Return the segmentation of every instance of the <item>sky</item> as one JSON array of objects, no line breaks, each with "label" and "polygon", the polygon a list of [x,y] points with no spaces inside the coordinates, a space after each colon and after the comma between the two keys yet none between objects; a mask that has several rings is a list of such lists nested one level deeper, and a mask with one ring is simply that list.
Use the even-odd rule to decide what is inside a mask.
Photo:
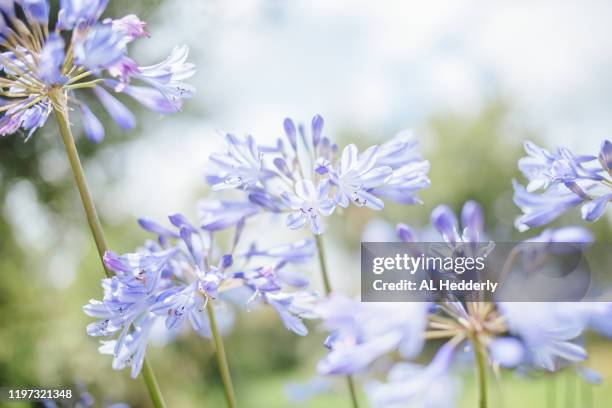
[{"label": "sky", "polygon": [[[598,141],[609,132],[612,122],[606,108],[611,101],[612,36],[609,22],[612,15],[612,3],[603,1],[514,1],[502,2],[456,0],[446,1],[330,1],[230,0],[198,3],[183,1],[168,3],[159,11],[155,34],[170,43],[183,40],[192,46],[200,62],[197,83],[200,94],[198,100],[206,106],[211,125],[226,129],[267,133],[278,132],[282,116],[289,115],[308,119],[316,112],[323,114],[333,128],[352,127],[379,134],[417,125],[433,113],[449,110],[461,113],[475,112],[493,97],[500,95],[511,100],[521,121],[543,133],[549,139],[577,145],[577,132]],[[177,35],[175,21],[190,21],[195,13],[202,16],[200,24],[184,24]],[[154,49],[159,46],[152,41],[147,45]]]}]

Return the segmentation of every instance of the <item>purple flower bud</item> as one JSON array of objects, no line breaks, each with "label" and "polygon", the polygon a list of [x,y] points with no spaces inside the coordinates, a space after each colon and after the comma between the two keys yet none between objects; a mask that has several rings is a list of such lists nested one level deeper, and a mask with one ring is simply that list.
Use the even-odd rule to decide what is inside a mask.
[{"label": "purple flower bud", "polygon": [[606,209],[609,202],[612,201],[612,194],[606,194],[594,200],[588,202],[583,205],[581,209],[582,217],[585,221],[593,222],[600,218],[604,213]]},{"label": "purple flower bud", "polygon": [[313,145],[316,146],[318,145],[320,140],[322,131],[324,124],[324,119],[318,114],[313,117],[311,126],[312,128],[312,133]]},{"label": "purple flower bud", "polygon": [[80,103],[79,106],[81,114],[81,118],[83,125],[85,133],[90,140],[95,143],[98,143],[102,141],[105,135],[105,131],[103,125],[90,109],[85,103]]},{"label": "purple flower bud", "polygon": [[296,135],[296,128],[294,123],[290,118],[286,118],[283,124],[285,133],[290,143],[294,150],[297,148]]},{"label": "purple flower bud", "polygon": [[274,166],[282,173],[288,177],[288,178],[292,178],[291,174],[286,162],[283,158],[278,157],[273,160],[273,162]]},{"label": "purple flower bud", "polygon": [[264,190],[257,190],[252,192],[247,196],[250,202],[259,206],[271,212],[276,213],[280,213],[283,209],[282,205],[277,198],[268,193]]},{"label": "purple flower bud", "polygon": [[456,242],[458,238],[458,229],[456,216],[448,206],[444,205],[440,205],[433,210],[431,214],[431,221],[434,226],[440,233],[445,241],[450,242]]},{"label": "purple flower bud", "polygon": [[606,139],[602,144],[599,156],[599,160],[601,164],[605,170],[612,174],[612,142]]},{"label": "purple flower bud", "polygon": [[191,232],[196,232],[196,229],[187,218],[183,215],[179,213],[174,214],[168,217],[171,223],[175,226],[179,228],[184,228]]},{"label": "purple flower bud", "polygon": [[131,129],[135,127],[136,123],[134,115],[118,100],[109,93],[103,88],[99,86],[95,86],[94,91],[102,104],[106,110],[119,127],[123,129]]},{"label": "purple flower bud", "polygon": [[482,233],[484,230],[484,217],[482,208],[477,202],[470,200],[465,203],[462,209],[461,216],[461,221],[463,229],[468,229],[477,233]]},{"label": "purple flower bud", "polygon": [[141,218],[137,220],[141,227],[147,231],[151,232],[163,237],[168,237],[179,238],[178,234],[162,226],[154,221],[145,218]]},{"label": "purple flower bud", "polygon": [[405,224],[399,223],[396,228],[399,237],[401,241],[410,243],[411,242],[416,242],[417,238],[415,233],[412,228]]}]

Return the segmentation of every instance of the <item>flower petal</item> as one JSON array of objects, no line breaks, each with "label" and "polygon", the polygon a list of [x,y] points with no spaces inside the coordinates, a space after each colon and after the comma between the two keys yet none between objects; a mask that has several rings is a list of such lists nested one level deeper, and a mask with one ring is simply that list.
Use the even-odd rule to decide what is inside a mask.
[{"label": "flower petal", "polygon": [[291,229],[298,229],[304,226],[306,220],[300,212],[292,212],[287,216],[286,223],[287,227]]},{"label": "flower petal", "polygon": [[431,214],[431,221],[434,226],[441,234],[445,241],[455,242],[458,236],[457,225],[457,220],[455,215],[449,207],[445,205],[440,205],[433,210]]},{"label": "flower petal", "polygon": [[606,139],[602,144],[599,157],[600,162],[606,171],[612,173],[612,142]]},{"label": "flower petal", "polygon": [[88,106],[84,103],[80,103],[79,106],[81,114],[81,117],[85,133],[90,140],[95,143],[98,143],[102,141],[105,135],[105,131],[103,126],[99,119],[95,116]]},{"label": "flower petal", "polygon": [[600,218],[604,213],[608,204],[612,199],[612,194],[606,194],[592,201],[588,202],[583,205],[581,209],[582,217],[585,221],[593,222]]},{"label": "flower petal", "polygon": [[122,103],[103,88],[97,85],[94,90],[100,101],[113,120],[123,129],[131,129],[135,127],[136,121],[134,115]]}]

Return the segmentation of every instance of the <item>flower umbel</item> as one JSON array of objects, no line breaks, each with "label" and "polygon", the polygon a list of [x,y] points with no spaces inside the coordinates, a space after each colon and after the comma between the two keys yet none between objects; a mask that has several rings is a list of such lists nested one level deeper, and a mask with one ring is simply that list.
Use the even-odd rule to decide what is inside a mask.
[{"label": "flower umbel", "polygon": [[86,90],[93,91],[111,118],[124,130],[135,127],[135,119],[126,107],[110,93],[125,93],[149,109],[164,113],[181,110],[182,100],[193,95],[194,89],[182,82],[194,74],[194,65],[186,62],[188,50],[185,46],[175,48],[167,59],[152,66],[139,66],[128,57],[128,44],[146,35],[143,22],[132,14],[117,20],[110,18],[98,21],[108,2],[104,0],[81,1],[61,0],[57,23],[52,28],[49,24],[50,5],[48,1],[2,2],[0,6],[0,16],[3,22],[0,26],[0,86],[3,99],[0,109],[3,114],[0,120],[0,137],[24,130],[29,138],[35,130],[44,125],[54,105],[61,104],[60,109],[75,108],[80,112],[84,130],[90,141],[99,142],[104,138],[104,126],[78,94]]},{"label": "flower umbel", "polygon": [[[387,383],[373,382],[366,390],[374,406],[454,406],[452,399],[436,399],[436,393],[429,393],[438,382],[452,384],[449,372],[454,355],[466,352],[478,368],[481,406],[486,406],[486,378],[489,367],[497,372],[501,368],[555,371],[568,366],[583,370],[579,364],[588,357],[580,339],[589,327],[608,337],[611,333],[609,321],[611,306],[607,303],[565,303],[559,302],[539,303],[459,300],[451,294],[433,302],[362,303],[334,295],[316,309],[325,327],[330,333],[324,345],[331,351],[317,365],[319,374],[333,376],[367,372],[369,366],[384,368],[386,363],[402,358],[389,371]],[[446,256],[457,251],[480,250],[478,245],[486,236],[484,213],[480,205],[473,201],[467,201],[458,218],[449,206],[440,205],[431,212],[431,224],[441,237],[433,248]],[[541,258],[554,243],[569,242],[586,246],[592,242],[592,236],[587,230],[577,227],[567,227],[559,229],[547,229],[541,234],[519,244],[515,248],[523,257],[523,267],[534,258]],[[415,365],[412,361],[419,353],[426,341],[447,341],[437,352],[430,365],[425,367]],[[407,225],[401,224],[396,229],[402,242],[420,243],[417,233]],[[488,251],[494,243],[485,241],[481,251]]]},{"label": "flower umbel", "polygon": [[[267,303],[276,311],[286,328],[300,335],[308,334],[302,319],[312,317],[311,304],[315,298],[314,294],[301,290],[308,285],[308,281],[294,272],[288,271],[290,264],[305,262],[315,254],[312,241],[301,241],[295,244],[262,250],[253,245],[243,254],[234,253],[242,228],[242,222],[237,225],[235,235],[230,245],[231,250],[223,254],[213,243],[214,232],[197,227],[181,214],[175,214],[169,217],[172,227],[166,227],[149,220],[141,219],[140,226],[157,236],[157,241],[148,241],[137,252],[120,255],[108,251],[104,259],[107,266],[115,275],[103,280],[104,295],[102,300],[92,300],[83,309],[89,315],[99,320],[86,328],[89,335],[110,338],[99,350],[114,356],[113,369],[131,368],[133,377],[137,376],[142,366],[145,352],[154,324],[162,320],[169,335],[174,336],[187,325],[204,337],[211,337],[211,325],[206,310],[209,300],[216,299],[215,305],[227,311],[227,305],[220,301],[239,288],[245,289],[247,294],[243,304],[246,308],[255,301]],[[295,287],[298,291],[286,291],[287,287]]]},{"label": "flower umbel", "polygon": [[417,151],[417,143],[407,135],[402,134],[379,146],[372,146],[360,153],[354,144],[346,146],[338,158],[338,146],[323,133],[324,119],[317,114],[312,120],[309,130],[287,118],[283,125],[285,138],[279,138],[273,147],[258,145],[252,135],[241,138],[230,134],[226,136],[227,152],[213,154],[210,158],[216,169],[207,176],[214,190],[239,189],[247,192],[249,201],[266,211],[275,213],[290,212],[285,222],[290,229],[297,229],[307,225],[317,236],[326,229],[323,217],[331,215],[337,206],[346,208],[351,204],[380,211],[384,206],[383,198],[404,204],[417,204],[416,193],[430,184],[427,176],[429,165]]},{"label": "flower umbel", "polygon": [[515,222],[516,227],[522,231],[547,224],[572,208],[582,205],[581,210],[582,218],[587,221],[592,222],[600,218],[604,213],[608,204],[612,199],[612,143],[607,140],[602,143],[599,156],[577,156],[565,148],[558,148],[556,152],[551,152],[528,141],[524,144],[528,156],[520,159],[517,166],[528,180],[528,184],[526,188],[515,181],[513,183],[515,192],[514,200],[524,213]]}]

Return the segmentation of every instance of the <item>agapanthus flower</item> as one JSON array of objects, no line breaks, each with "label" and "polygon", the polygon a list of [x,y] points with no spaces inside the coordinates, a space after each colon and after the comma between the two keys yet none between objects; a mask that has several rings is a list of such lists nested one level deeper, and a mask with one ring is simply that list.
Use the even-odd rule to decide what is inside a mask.
[{"label": "agapanthus flower", "polygon": [[565,148],[558,148],[556,152],[551,152],[530,142],[525,142],[525,149],[529,156],[520,159],[518,164],[519,168],[528,180],[528,184],[526,188],[514,181],[514,200],[524,213],[515,222],[516,227],[522,231],[547,224],[573,207],[581,206],[582,218],[590,222],[596,221],[603,215],[608,204],[612,199],[612,182],[610,168],[612,161],[612,143],[606,140],[602,144],[599,156],[576,156]]},{"label": "agapanthus flower", "polygon": [[558,312],[558,303],[503,302],[498,305],[507,323],[509,331],[519,337],[525,349],[526,362],[549,371],[554,371],[562,364],[582,361],[587,358],[587,353],[583,346],[576,341],[585,329],[588,322],[575,312],[566,316]]},{"label": "agapanthus flower", "polygon": [[90,92],[97,97],[109,116],[124,130],[135,127],[135,118],[123,103],[112,94],[124,93],[151,110],[163,113],[175,112],[181,109],[183,99],[193,95],[194,89],[183,82],[194,74],[194,65],[186,62],[188,51],[187,46],[175,47],[167,59],[151,66],[141,66],[128,57],[128,46],[137,39],[147,36],[144,23],[134,14],[118,19],[99,20],[107,5],[108,0],[61,0],[55,26],[49,24],[51,8],[47,0],[34,1],[5,1],[0,4],[0,47],[3,51],[0,57],[0,85],[4,99],[0,108],[3,114],[0,120],[0,137],[22,130],[30,137],[35,130],[43,126],[54,107],[64,110],[73,108],[81,113],[81,120],[85,134],[93,142],[101,142],[105,133],[104,127],[79,93]]},{"label": "agapanthus flower", "polygon": [[578,180],[593,180],[598,181],[602,179],[600,173],[601,169],[585,167],[585,163],[596,161],[596,156],[576,156],[570,151],[563,147],[559,147],[556,152],[551,152],[541,147],[530,141],[526,141],[523,145],[528,156],[520,159],[518,163],[519,168],[524,175],[529,181],[527,188],[528,191],[535,191],[559,183],[574,182]]},{"label": "agapanthus flower", "polygon": [[[368,387],[368,394],[374,406],[425,406],[433,400],[429,396],[434,383],[450,381],[449,372],[454,350],[466,350],[492,367],[514,368],[555,371],[568,366],[576,366],[588,356],[580,340],[587,329],[594,329],[605,335],[612,334],[609,322],[611,310],[609,303],[518,303],[460,300],[449,295],[436,302],[380,303],[362,303],[334,295],[317,309],[325,327],[330,333],[325,345],[331,350],[318,364],[318,374],[341,375],[366,372],[374,361],[386,355],[402,359],[390,371],[387,383],[375,382]],[[446,248],[452,251],[471,249],[489,251],[495,243],[486,241],[487,236],[482,208],[476,201],[467,201],[458,218],[447,205],[436,206],[431,215],[431,223],[440,236],[436,251]],[[550,229],[516,246],[520,254],[527,248],[537,248],[542,254],[555,244],[571,242],[582,246],[592,242],[592,234],[583,228],[567,227],[556,230]],[[415,366],[412,362],[429,339],[447,340],[428,367]],[[419,243],[418,233],[408,225],[400,224],[397,228],[401,241]],[[453,406],[453,399],[441,399],[440,406]]]},{"label": "agapanthus flower", "polygon": [[[507,367],[522,364],[554,371],[558,363],[572,363],[586,358],[586,352],[576,341],[588,325],[586,317],[578,309],[568,309],[563,318],[558,318],[557,303],[460,302],[450,299],[442,302],[438,312],[430,315],[430,328],[427,335],[434,338],[447,337],[454,343],[465,341],[472,342],[475,338],[489,357],[491,363]],[[461,214],[463,233],[459,234],[459,225],[456,218],[448,207],[440,206],[432,211],[432,223],[439,232],[443,241],[453,244],[459,241],[478,242],[484,234],[484,217],[482,209],[476,202],[470,201],[465,204]],[[533,255],[533,250],[537,249],[541,253],[546,251],[552,244],[569,242],[583,245],[592,242],[592,235],[582,228],[576,227],[567,227],[557,230],[549,229],[517,246],[517,250]],[[417,235],[408,227],[400,224],[398,231],[405,241],[414,242]]]},{"label": "agapanthus flower", "polygon": [[314,244],[308,240],[263,250],[251,245],[246,253],[237,253],[236,246],[242,230],[242,222],[238,222],[228,252],[224,253],[213,242],[214,231],[204,229],[180,214],[169,216],[170,227],[143,218],[138,222],[146,230],[156,235],[157,241],[149,240],[136,252],[119,255],[109,251],[104,258],[105,264],[114,276],[102,280],[104,295],[102,300],[92,300],[83,309],[89,315],[98,319],[87,327],[88,335],[106,338],[100,349],[101,353],[113,354],[113,369],[130,367],[134,378],[140,372],[153,325],[161,320],[171,336],[187,326],[205,337],[211,337],[211,327],[206,309],[210,300],[215,299],[214,306],[230,300],[236,302],[231,293],[239,288],[247,290],[249,297],[241,304],[246,308],[256,301],[266,303],[274,309],[287,329],[304,336],[308,331],[301,319],[313,317],[312,306],[317,294],[305,291],[309,281],[290,269],[290,265],[308,261],[314,254]]},{"label": "agapanthus flower", "polygon": [[334,295],[319,306],[317,310],[325,328],[331,332],[325,343],[330,352],[318,363],[317,370],[321,375],[347,375],[364,371],[374,360],[394,350],[398,350],[404,358],[413,358],[420,352],[424,343],[424,332],[427,322],[427,314],[430,306],[427,302],[397,303],[364,303],[338,295]]},{"label": "agapanthus flower", "polygon": [[458,394],[457,383],[448,372],[456,351],[452,344],[448,343],[439,349],[430,364],[426,366],[422,366],[410,363],[402,362],[395,364],[389,372],[387,377],[388,383],[373,381],[365,388],[373,407],[378,408],[408,407],[421,408],[451,408],[455,406],[456,398]]},{"label": "agapanthus flower", "polygon": [[258,145],[253,136],[239,137],[230,134],[226,135],[227,150],[222,153],[214,153],[210,158],[214,168],[206,177],[214,190],[240,189],[245,192],[249,201],[265,211],[276,213],[289,213],[285,221],[289,228],[296,229],[308,226],[314,234],[321,234],[325,229],[324,217],[331,215],[337,206],[346,207],[350,204],[380,211],[384,206],[384,199],[406,204],[419,203],[416,193],[430,184],[427,175],[430,165],[418,154],[416,142],[404,133],[379,146],[372,146],[361,152],[352,144],[345,147],[340,154],[337,145],[323,133],[324,119],[317,114],[312,120],[309,130],[287,118],[283,125],[285,137],[279,138],[273,146]]},{"label": "agapanthus flower", "polygon": [[334,204],[333,200],[329,198],[330,183],[327,181],[321,181],[317,187],[309,180],[299,180],[296,184],[295,189],[295,193],[286,191],[281,194],[284,203],[293,211],[287,218],[287,226],[292,229],[297,229],[307,224],[313,232],[318,235],[324,231],[323,223],[320,216],[330,216],[334,209]]}]

